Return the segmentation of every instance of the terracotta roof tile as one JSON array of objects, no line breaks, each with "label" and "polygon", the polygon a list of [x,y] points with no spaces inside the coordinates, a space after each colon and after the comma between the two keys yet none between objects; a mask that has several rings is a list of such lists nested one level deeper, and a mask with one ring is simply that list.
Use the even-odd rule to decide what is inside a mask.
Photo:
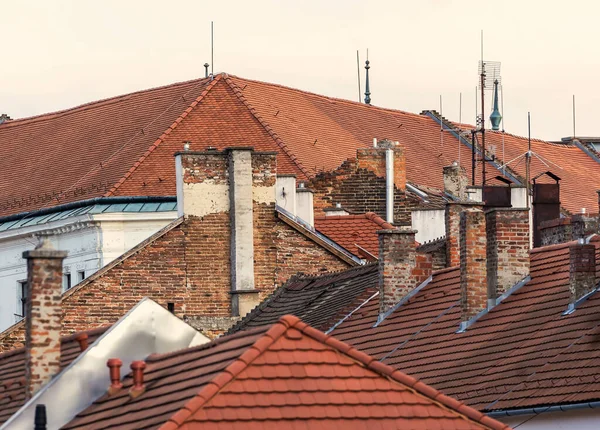
[{"label": "terracotta roof tile", "polygon": [[[0,425],[7,421],[19,408],[25,404],[25,348],[20,348],[4,353],[0,354]],[[76,338],[81,332],[61,339],[61,369],[67,366],[78,357],[81,351]],[[107,330],[108,326],[84,332],[88,335],[88,344],[90,345]]]},{"label": "terracotta roof tile", "polygon": [[361,248],[367,251],[376,258],[378,255],[378,240],[377,231],[384,229],[392,229],[395,227],[388,223],[383,219],[374,213],[370,212],[365,214],[353,215],[315,217],[314,221],[316,230],[325,235],[340,245],[353,254],[364,258]]},{"label": "terracotta roof tile", "polygon": [[105,395],[63,428],[115,429],[124,428],[160,428],[164,430],[182,428],[255,428],[259,429],[282,428],[385,428],[504,429],[508,427],[454,400],[394,369],[309,326],[294,316],[284,316],[271,326],[225,337],[204,345],[163,355],[153,355],[148,360],[145,374],[146,392],[132,400],[126,392],[131,385],[131,376],[126,377],[121,391],[110,397]]}]

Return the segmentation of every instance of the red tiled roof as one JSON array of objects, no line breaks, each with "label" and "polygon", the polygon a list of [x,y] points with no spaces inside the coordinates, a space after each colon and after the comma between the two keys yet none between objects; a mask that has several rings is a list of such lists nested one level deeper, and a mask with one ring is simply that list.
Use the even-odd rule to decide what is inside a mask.
[{"label": "red tiled roof", "polygon": [[[25,348],[20,348],[12,351],[0,354],[0,425],[7,421],[15,412],[25,404]],[[75,339],[82,333],[78,333],[61,339],[61,369],[69,365],[81,353],[79,344]],[[88,335],[88,344],[90,345],[107,330],[108,326],[84,332]]]},{"label": "red tiled roof", "polygon": [[419,378],[436,388],[480,410],[514,409],[600,400],[598,330],[600,322],[600,294],[592,295],[571,314],[563,315],[569,304],[569,244],[534,249],[531,256],[531,280],[482,317],[464,333],[457,333],[461,319],[459,269],[453,268],[437,272],[429,284],[374,328],[379,312],[377,301],[371,301],[349,317],[333,331],[334,335],[386,363]]},{"label": "red tiled roof", "polygon": [[132,383],[127,377],[121,392],[111,397],[105,396],[63,428],[156,428],[159,424],[163,430],[182,428],[232,428],[255,429],[296,428],[402,428],[507,429],[504,425],[396,370],[303,323],[297,317],[285,316],[269,328],[232,335],[202,346],[165,355],[156,355],[149,358],[146,372],[147,391],[132,401],[126,391]]},{"label": "red tiled roof", "polygon": [[370,212],[365,214],[355,215],[315,217],[314,221],[316,230],[325,235],[355,255],[361,256],[360,248],[364,249],[374,256],[378,257],[378,240],[377,231],[384,229],[393,229],[394,227],[383,219],[374,213]]},{"label": "red tiled roof", "polygon": [[[64,111],[4,123],[0,127],[0,144],[5,152],[0,161],[0,216],[103,195],[175,195],[173,152],[181,150],[183,141],[190,140],[195,151],[211,146],[221,149],[232,146],[252,146],[259,150],[278,151],[279,173],[295,174],[303,180],[321,170],[334,170],[347,159],[355,157],[357,149],[371,146],[374,137],[399,141],[406,149],[408,180],[427,187],[443,189],[442,168],[458,158],[459,141],[449,132],[445,133],[442,145],[438,124],[428,116],[387,109],[323,96],[280,86],[221,74],[213,80],[201,79],[143,91],[92,103]],[[551,170],[563,178],[562,204],[571,211],[596,207],[595,189],[600,188],[600,170],[597,163],[577,148],[534,140],[532,149],[553,163],[548,167],[534,158],[532,165],[533,176],[543,170]],[[488,145],[496,145],[496,156],[511,160],[527,150],[527,140],[506,134],[503,153],[500,134],[488,132]],[[462,163],[467,166],[470,159],[467,147],[462,145]],[[510,164],[523,176],[524,165]]]}]

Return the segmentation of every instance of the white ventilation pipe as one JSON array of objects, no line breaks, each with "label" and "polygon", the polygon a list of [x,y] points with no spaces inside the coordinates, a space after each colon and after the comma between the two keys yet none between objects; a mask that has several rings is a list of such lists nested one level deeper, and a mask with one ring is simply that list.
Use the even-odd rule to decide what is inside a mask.
[{"label": "white ventilation pipe", "polygon": [[394,222],[394,150],[390,148],[386,150],[386,221],[391,224]]}]

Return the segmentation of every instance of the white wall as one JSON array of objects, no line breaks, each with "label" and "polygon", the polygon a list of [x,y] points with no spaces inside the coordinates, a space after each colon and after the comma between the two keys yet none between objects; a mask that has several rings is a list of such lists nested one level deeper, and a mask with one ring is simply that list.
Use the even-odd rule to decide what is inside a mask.
[{"label": "white wall", "polygon": [[56,249],[68,251],[68,255],[64,262],[63,271],[71,274],[71,287],[79,283],[78,272],[84,270],[86,278],[156,232],[176,218],[176,212],[172,212],[138,213],[114,213],[79,216],[41,225],[0,232],[0,331],[5,330],[19,320],[15,315],[20,313],[19,294],[19,282],[27,279],[26,262],[22,257],[23,252],[34,248],[38,242],[36,235],[48,235],[52,244]]},{"label": "white wall", "polygon": [[427,242],[445,236],[445,210],[412,210],[411,219],[412,228],[417,231],[415,238],[415,240],[421,243]]},{"label": "white wall", "polygon": [[544,413],[537,415],[522,415],[510,417],[494,417],[498,420],[514,428],[518,426],[518,430],[570,430],[574,429],[581,430],[595,430],[600,428],[600,409],[579,409],[566,412],[558,412]]}]

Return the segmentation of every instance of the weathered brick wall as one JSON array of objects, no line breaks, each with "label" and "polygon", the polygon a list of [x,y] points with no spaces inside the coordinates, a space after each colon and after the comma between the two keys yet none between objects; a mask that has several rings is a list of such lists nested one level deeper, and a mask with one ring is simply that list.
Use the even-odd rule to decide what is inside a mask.
[{"label": "weathered brick wall", "polygon": [[488,294],[489,298],[495,298],[501,295],[529,274],[530,261],[529,256],[530,241],[529,218],[529,211],[521,209],[493,209],[486,212]]},{"label": "weathered brick wall", "polygon": [[542,222],[539,227],[542,246],[564,243],[573,240],[586,237],[592,234],[599,233],[599,226],[598,217],[584,214],[575,214],[570,217],[556,219]]},{"label": "weathered brick wall", "polygon": [[472,208],[464,211],[460,214],[460,273],[461,295],[462,317],[463,321],[468,320],[487,307],[487,282],[486,249],[486,224],[485,215],[481,209],[477,209]]},{"label": "weathered brick wall", "polygon": [[[309,183],[309,187],[314,191],[314,204],[315,216],[324,216],[324,209],[333,207],[337,203],[341,203],[343,208],[352,213],[359,213],[374,212],[385,219],[386,209],[385,150],[374,148],[357,150],[357,158],[346,160],[339,168],[334,171],[318,173]],[[394,151],[394,181],[395,185],[394,202],[394,217],[395,223],[410,223],[410,206],[414,206],[414,202],[406,199],[405,189],[406,185],[406,169],[403,148],[397,147]]]},{"label": "weathered brick wall", "polygon": [[[228,214],[212,214],[202,218],[188,217],[179,225],[98,276],[92,276],[83,284],[65,295],[62,302],[63,314],[63,336],[115,322],[144,297],[149,297],[167,308],[167,303],[174,303],[175,315],[185,319],[198,317],[211,318],[223,324],[231,324],[231,308],[229,250],[230,246]],[[254,240],[256,288],[260,291],[261,300],[268,296],[275,288],[297,272],[312,274],[342,270],[350,266],[275,217],[274,208],[270,205],[254,204],[255,234]],[[24,339],[24,325],[19,323],[0,337],[0,352],[21,346]],[[209,326],[206,335],[220,335],[224,330]]]}]

